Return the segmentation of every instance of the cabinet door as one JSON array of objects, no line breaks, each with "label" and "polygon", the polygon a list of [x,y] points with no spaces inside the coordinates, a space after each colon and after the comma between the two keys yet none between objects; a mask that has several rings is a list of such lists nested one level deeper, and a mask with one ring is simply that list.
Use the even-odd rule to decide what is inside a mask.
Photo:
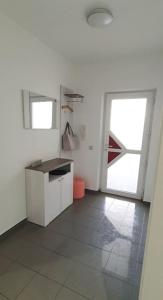
[{"label": "cabinet door", "polygon": [[48,191],[48,195],[46,203],[46,207],[45,212],[46,210],[46,216],[45,220],[46,224],[45,225],[49,224],[49,223],[61,213],[61,184],[60,180],[54,180],[50,182],[49,181]]},{"label": "cabinet door", "polygon": [[62,211],[72,204],[73,202],[73,177],[71,172],[68,173],[62,177],[61,184],[61,199]]}]

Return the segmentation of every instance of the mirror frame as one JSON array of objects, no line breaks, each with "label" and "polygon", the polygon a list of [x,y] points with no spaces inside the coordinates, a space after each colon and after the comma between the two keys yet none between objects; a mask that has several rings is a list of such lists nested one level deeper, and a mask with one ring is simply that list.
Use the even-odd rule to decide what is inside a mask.
[{"label": "mirror frame", "polygon": [[[22,90],[23,106],[23,119],[24,129],[41,130],[50,130],[57,129],[57,100],[54,98],[35,93],[28,90]],[[50,128],[32,128],[32,117],[31,119],[32,113],[32,102],[41,102],[52,101],[53,105],[52,116],[52,127]],[[44,101],[43,99],[41,100],[40,98],[44,98]],[[32,99],[36,99],[33,101],[32,100]],[[39,99],[37,100],[38,97]]]}]

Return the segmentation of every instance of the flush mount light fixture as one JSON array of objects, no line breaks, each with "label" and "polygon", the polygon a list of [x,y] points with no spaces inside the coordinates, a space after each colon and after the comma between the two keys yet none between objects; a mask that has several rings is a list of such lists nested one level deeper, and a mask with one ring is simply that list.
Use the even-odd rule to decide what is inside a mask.
[{"label": "flush mount light fixture", "polygon": [[107,9],[103,8],[97,8],[90,12],[87,17],[87,23],[91,26],[98,28],[106,27],[108,25],[113,21],[113,16],[111,12]]}]

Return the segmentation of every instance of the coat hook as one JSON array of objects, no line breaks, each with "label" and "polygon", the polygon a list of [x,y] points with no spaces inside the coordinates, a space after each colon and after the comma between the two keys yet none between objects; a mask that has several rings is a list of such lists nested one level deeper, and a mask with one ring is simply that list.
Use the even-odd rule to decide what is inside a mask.
[{"label": "coat hook", "polygon": [[70,111],[71,112],[73,112],[73,109],[68,105],[64,105],[63,104],[62,109],[66,109]]}]

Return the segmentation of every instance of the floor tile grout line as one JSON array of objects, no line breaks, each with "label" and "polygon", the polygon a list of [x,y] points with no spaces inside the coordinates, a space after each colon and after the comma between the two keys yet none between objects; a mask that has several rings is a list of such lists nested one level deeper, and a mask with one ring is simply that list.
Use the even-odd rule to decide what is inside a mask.
[{"label": "floor tile grout line", "polygon": [[[61,235],[67,238],[68,238],[79,241],[81,243],[89,245],[95,248],[101,249],[103,248],[100,248],[96,246],[95,246],[92,244],[85,242],[82,241],[69,235],[59,232],[55,231],[56,230],[48,229],[51,231]],[[133,242],[135,244],[140,245],[143,243],[139,243]],[[105,251],[107,251],[106,249]]]},{"label": "floor tile grout line", "polygon": [[[71,236],[66,235],[63,233],[59,233],[52,230],[49,230],[53,232],[54,232],[59,235],[64,236],[65,238],[73,240],[78,242],[84,245],[88,245],[90,247],[101,250],[106,252],[110,252],[110,250],[103,249],[93,245],[93,244],[85,242],[82,241],[78,239]],[[17,239],[25,241],[30,243],[31,244],[35,245],[44,249],[48,249],[46,250],[53,252],[57,249],[53,249],[53,250],[47,247],[37,243],[31,240],[30,241],[25,239],[25,238],[20,237],[22,238],[17,238]]]},{"label": "floor tile grout line", "polygon": [[[68,223],[73,225],[73,224],[77,225],[77,226],[82,228],[86,230],[87,229],[89,229],[91,231],[95,231],[96,232],[97,231],[94,226],[84,225],[86,224],[82,225],[82,224],[75,221],[71,221],[68,219],[63,219],[62,222]],[[105,217],[105,216],[101,219],[101,223]],[[49,229],[49,230],[54,231],[53,229]]]},{"label": "floor tile grout line", "polygon": [[[98,232],[98,230],[92,227],[85,225],[83,225],[80,223],[76,225],[80,226],[78,227],[81,228],[79,227],[86,229],[87,228],[88,230],[88,227],[90,231],[91,230],[93,232]],[[72,222],[68,219],[63,219],[63,222],[72,223],[74,222]],[[54,232],[55,231],[57,233],[61,233],[59,232],[58,232],[52,229],[49,229],[49,230]],[[105,218],[102,218],[101,221],[102,223],[102,220]]]},{"label": "floor tile grout line", "polygon": [[3,297],[7,299],[5,300],[11,300],[9,298],[0,291],[0,296],[4,296]]},{"label": "floor tile grout line", "polygon": [[[50,251],[51,254],[54,254],[52,253],[59,255],[57,256],[63,257],[70,260],[71,261],[75,263],[77,263],[83,266],[85,266],[98,272],[101,273],[101,269],[100,271],[98,268],[91,266],[93,265],[87,265],[89,264],[80,261],[76,259],[73,259],[69,257],[54,251]],[[40,272],[40,270],[33,269],[33,268],[26,264],[24,264],[18,260],[16,259],[12,259],[12,263],[10,264],[14,264],[15,263],[22,266],[27,269],[34,272],[35,273],[43,276],[47,278],[55,281],[60,284],[61,284],[60,282],[56,280],[51,278],[44,274]],[[109,256],[110,253],[107,252]],[[7,255],[6,257],[8,258]]]},{"label": "floor tile grout line", "polygon": [[[28,266],[30,265],[24,264],[18,260],[14,259],[12,261],[12,264],[16,264],[21,266],[30,271],[34,273],[32,278],[30,282],[32,282],[32,281],[36,275],[41,275],[39,276],[45,277],[45,278],[55,282],[58,284],[63,286],[63,284],[56,280],[51,278],[46,275],[42,273],[41,273],[37,270],[32,269],[32,267]],[[0,293],[1,295],[1,290]]]},{"label": "floor tile grout line", "polygon": [[[90,207],[88,204],[88,206],[83,208],[83,212],[81,209],[82,208],[76,208],[76,210],[79,209],[77,210],[81,210],[81,212],[78,211],[77,215],[81,216],[82,217],[83,215],[87,217],[89,217],[96,220],[101,220],[99,219],[103,218],[103,216],[99,217],[91,214],[92,213],[87,212],[87,208],[97,210],[97,214],[99,211],[101,215],[101,213],[104,214],[104,210],[102,208],[101,210],[97,208],[93,207]],[[70,216],[72,215],[70,214],[75,215],[75,208],[73,212],[71,211],[69,216]],[[72,206],[70,206],[67,210],[68,213],[68,209],[71,207],[73,207],[73,203]],[[67,218],[69,218],[68,216]],[[63,213],[64,215],[64,212]]]},{"label": "floor tile grout line", "polygon": [[[90,204],[89,202],[88,207],[90,207],[97,210],[101,212],[102,211],[103,212],[106,210],[104,208],[100,208],[91,203]],[[109,211],[113,205],[115,203],[112,202],[110,206],[111,207],[108,207],[107,211]],[[97,218],[95,216],[91,215],[89,216],[91,216],[95,218]],[[78,210],[80,207],[79,205]],[[84,208],[85,210],[85,205]],[[101,201],[100,199],[99,201]]]},{"label": "floor tile grout line", "polygon": [[[106,276],[106,277],[115,279],[116,280],[123,283],[123,284],[127,284],[126,285],[131,287],[133,290],[136,290],[140,287],[135,285],[134,285],[127,281],[120,279],[119,277],[113,276],[109,274],[110,275],[103,273],[101,274],[105,276]],[[66,286],[66,281],[65,284],[63,286],[68,289],[72,290],[73,292],[78,293],[75,289],[71,288],[67,285]],[[95,298],[91,299],[93,298],[88,298],[84,295],[80,294],[78,294],[85,297],[87,299],[92,300]]]},{"label": "floor tile grout line", "polygon": [[[100,248],[91,244],[92,243],[87,243],[75,238],[59,233],[55,233],[63,236],[64,236],[68,239],[70,239],[78,242],[82,244],[83,245],[85,245],[93,248],[99,250],[109,253],[113,253],[117,255],[118,256],[124,257],[125,259],[125,256],[118,254],[114,253],[114,246],[113,248],[109,250]],[[48,251],[53,253],[60,254],[60,253],[55,250],[57,249],[51,249],[47,247],[40,244],[36,243],[31,240],[29,240],[31,241],[24,239],[21,237],[16,239],[25,241],[30,244],[35,245],[40,248],[48,250]],[[138,247],[144,246],[143,244],[139,243],[140,244],[133,242],[131,243]],[[137,260],[137,261],[141,263],[141,261]],[[9,258],[11,257],[6,257]],[[67,257],[66,255],[65,257]]]},{"label": "floor tile grout line", "polygon": [[[14,261],[18,264],[24,267],[29,270],[34,272],[35,273],[40,275],[50,280],[54,281],[59,284],[62,285],[64,284],[60,282],[55,279],[52,278],[45,274],[41,273],[41,270],[37,270],[31,269],[33,268],[29,266],[18,261]],[[66,256],[62,255],[61,255],[57,253],[60,256],[70,260],[71,262],[76,263],[82,266],[84,266],[90,269],[90,270],[94,270],[95,272],[102,273],[102,271],[96,268],[91,265],[89,265],[78,260],[75,260],[74,258],[74,260]]]},{"label": "floor tile grout line", "polygon": [[68,287],[70,286],[64,285],[64,287],[75,293],[76,293],[81,296],[85,298],[84,299],[92,300],[92,296],[91,298],[89,298],[82,294],[77,292],[75,289]]},{"label": "floor tile grout line", "polygon": [[[112,253],[110,253],[110,255],[109,255],[107,260],[103,268],[101,269],[105,269],[106,265],[108,264],[109,260]],[[102,270],[101,273],[103,273]]]},{"label": "floor tile grout line", "polygon": [[[55,296],[54,300],[56,300],[58,296],[62,290],[64,286],[62,285],[61,285],[56,295]],[[29,300],[30,300],[30,299],[29,298]]]},{"label": "floor tile grout line", "polygon": [[[71,237],[63,234],[62,233],[59,235],[66,237],[64,238],[69,239],[75,241],[76,241],[81,244],[85,246],[88,246],[95,249],[103,251],[109,253],[112,251],[110,250],[108,250],[100,248],[89,243],[84,242],[76,238]],[[32,241],[28,241],[25,239],[20,238],[21,240],[26,241],[33,245],[37,245],[36,246],[47,250],[51,252],[54,252],[59,253],[55,251],[57,250],[55,249],[53,249],[53,250],[47,247],[40,244],[38,244]]]},{"label": "floor tile grout line", "polygon": [[10,268],[14,262],[12,259],[8,259],[10,258],[6,256],[0,254],[0,256],[5,258],[6,259],[10,260],[10,262],[9,266],[0,274],[0,279],[2,275],[3,276]]},{"label": "floor tile grout line", "polygon": [[[89,228],[89,230],[97,232],[99,231],[94,227],[88,226],[90,225],[84,225],[86,224],[83,225],[80,223],[75,224],[82,228],[87,229],[85,228]],[[69,223],[71,223],[72,225],[73,221],[72,220],[71,222],[69,218],[64,219],[64,217],[62,221],[62,222]],[[131,227],[128,225],[122,225],[124,224],[123,220],[123,216],[122,218],[121,225],[124,226]],[[105,215],[103,218],[102,216],[100,223],[102,223],[103,219],[104,221]],[[53,229],[49,229],[52,230],[53,232]],[[124,217],[125,219],[125,216]]]},{"label": "floor tile grout line", "polygon": [[[134,286],[136,285],[132,284],[126,280],[120,279],[120,277],[115,275],[114,277],[112,274],[108,274],[105,272],[94,267],[80,261],[70,259],[69,257],[62,255],[59,254],[59,256],[66,258],[68,258],[73,262],[77,263],[83,266],[85,266],[92,270],[95,270],[93,271],[100,273],[98,274],[103,274],[109,277],[111,277],[126,283],[130,285],[136,287]],[[64,284],[66,281],[62,283],[56,280],[49,277],[49,276],[39,272],[41,271],[39,270],[35,270],[25,264],[22,263],[16,260],[14,260],[12,261],[24,267],[29,270],[34,272],[35,273],[33,277],[37,276],[35,275],[40,275],[48,279],[53,281],[62,286],[64,286]],[[111,252],[108,259],[108,261],[109,261],[111,254]],[[31,282],[33,279],[32,277],[32,279]],[[106,267],[106,264],[105,265]]]},{"label": "floor tile grout line", "polygon": [[[86,212],[85,213],[86,215],[91,217],[92,218],[102,220],[103,218],[104,217],[99,218],[92,215]],[[106,215],[108,211],[109,213],[109,211],[114,204],[113,202],[107,210],[106,213]],[[103,214],[105,210],[101,209],[100,209],[93,207],[95,209],[101,211],[103,211]],[[126,211],[127,211],[129,204],[128,204],[125,210]],[[68,217],[67,219],[69,219]]]},{"label": "floor tile grout line", "polygon": [[30,281],[23,287],[19,293],[14,299],[14,300],[17,299],[24,290],[27,286],[28,287],[33,280],[36,275],[37,274],[33,274],[33,275]]},{"label": "floor tile grout line", "polygon": [[[49,277],[49,276],[39,272],[41,271],[39,270],[35,270],[31,268],[25,264],[18,262],[20,261],[15,260],[14,262],[15,262],[20,265],[31,271],[33,271],[34,274],[30,282],[28,283],[30,284],[34,278],[35,276],[39,275],[49,280],[53,281],[62,286],[68,287],[65,284],[67,279],[62,283],[56,280]],[[117,275],[117,277],[110,274],[108,274],[93,267],[89,265],[82,263],[78,261],[72,260],[72,261],[77,263],[83,266],[85,266],[91,270],[93,270],[98,273],[101,274],[105,275],[105,276],[114,278],[122,282],[124,282],[131,286],[134,286],[135,288],[135,285],[133,285],[126,280],[124,280],[120,279]],[[24,290],[25,286],[22,291],[20,293]],[[64,257],[66,256],[61,255]],[[71,272],[70,270],[70,272],[69,275]],[[28,287],[28,284],[27,285]]]},{"label": "floor tile grout line", "polygon": [[117,274],[117,276],[110,273],[109,274],[105,272],[102,272],[102,274],[107,275],[105,276],[110,277],[125,283],[132,287],[137,288],[140,286],[135,284],[134,284],[130,282],[126,279],[127,280],[120,278],[122,276],[118,276]]},{"label": "floor tile grout line", "polygon": [[[31,267],[26,264],[24,264],[18,260],[14,259],[13,258],[13,263],[15,263],[19,265],[20,265],[28,270],[33,271],[31,272],[35,273],[33,277],[36,275],[40,275],[59,284],[59,285],[63,285],[64,284],[60,282],[55,279],[50,278],[49,276],[44,274],[39,271],[41,270],[36,270]],[[74,260],[66,256],[62,255],[58,253],[55,253],[58,255],[62,257],[66,258],[75,263],[77,263],[90,269],[95,271],[99,273],[102,273],[102,271],[92,266],[77,260]]]},{"label": "floor tile grout line", "polygon": [[[90,298],[89,298],[84,295],[69,287],[65,285],[64,284],[62,288],[65,288],[74,293],[84,298],[85,299],[90,300]],[[57,300],[56,298],[55,300]],[[62,290],[61,289],[61,291],[62,291]]]},{"label": "floor tile grout line", "polygon": [[[49,255],[51,253],[56,253],[58,255],[62,256],[66,258],[71,259],[69,256],[62,255],[62,254],[56,251],[56,249],[54,250],[50,250],[40,245],[39,246],[37,245],[38,248],[47,249],[49,251]],[[114,253],[113,248],[111,251],[107,251],[100,248],[95,247],[91,245],[92,248],[97,249],[98,249],[107,253],[108,253],[109,257],[110,257],[111,253]],[[96,270],[100,270],[98,268],[94,267],[91,265],[84,263],[79,260],[73,260],[75,261],[90,267]],[[8,258],[13,261],[18,262],[16,263],[20,263],[19,260],[15,259],[12,260],[10,257],[6,256]],[[115,255],[122,257],[126,258],[124,256],[118,255],[115,252]],[[85,244],[86,243],[80,242],[81,244],[85,245]],[[29,244],[35,244],[30,242],[29,242]],[[137,262],[141,264],[139,261]],[[71,238],[70,238],[70,239],[74,240]],[[87,245],[88,245],[90,244],[86,244]]]},{"label": "floor tile grout line", "polygon": [[[62,232],[56,231],[55,229],[47,228],[47,231],[50,231],[51,235],[52,233],[52,232],[57,235],[62,235],[69,238],[73,239],[78,240],[82,243],[87,243],[87,242],[80,240],[70,235],[66,234]],[[102,235],[102,231],[94,230],[96,229],[90,229],[89,227],[89,229],[91,232],[97,234],[95,233]],[[137,244],[141,244],[141,242],[139,243],[135,242],[137,241],[132,241],[132,243]],[[79,226],[79,228],[83,229],[84,228],[85,230],[85,227],[83,226]],[[108,232],[108,235],[111,235],[111,232]],[[32,240],[30,241],[36,244],[38,244],[32,241]],[[91,245],[94,247],[97,247],[93,245]],[[128,227],[130,228],[130,226],[125,226]],[[141,232],[142,234],[142,229]],[[137,229],[136,231],[138,231]]]},{"label": "floor tile grout line", "polygon": [[[82,218],[83,216],[87,216],[85,217],[92,219],[92,221],[100,222],[105,216],[100,217],[100,218],[90,215],[88,215],[88,214],[84,212],[84,213],[77,215]],[[73,223],[74,222],[76,221],[74,220],[70,221],[70,218],[73,217],[70,215],[69,217],[65,217],[65,221]],[[73,216],[74,217],[74,214]]]},{"label": "floor tile grout line", "polygon": [[44,274],[39,272],[41,270],[37,270],[31,269],[33,268],[29,266],[18,261],[15,261],[15,263],[16,263],[28,270],[34,273],[33,276],[32,280],[31,281],[33,280],[35,276],[39,275],[49,280],[53,281],[58,284],[60,285],[64,285],[62,283],[56,280],[51,278]]},{"label": "floor tile grout line", "polygon": [[[55,253],[63,257],[71,260],[72,262],[77,263],[83,266],[85,266],[96,271],[101,272],[99,273],[103,272],[100,270],[104,268],[103,267],[99,268],[98,268],[87,263],[85,263],[79,260],[70,258],[71,257],[65,256],[63,254]],[[108,252],[108,254],[110,257],[111,253],[110,252],[110,256]]]}]

